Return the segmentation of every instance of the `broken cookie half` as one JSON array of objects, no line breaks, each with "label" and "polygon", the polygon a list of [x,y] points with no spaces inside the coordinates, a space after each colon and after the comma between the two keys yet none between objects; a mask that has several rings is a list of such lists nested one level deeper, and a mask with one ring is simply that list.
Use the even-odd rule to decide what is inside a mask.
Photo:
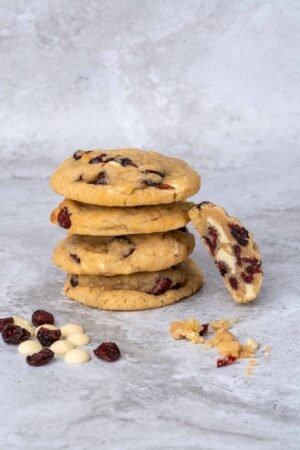
[{"label": "broken cookie half", "polygon": [[203,202],[190,209],[189,216],[196,228],[199,232],[203,242],[209,253],[213,257],[216,266],[224,280],[224,284],[235,301],[239,303],[248,303],[254,300],[257,296],[261,288],[263,276],[261,258],[258,247],[254,241],[251,233],[236,218],[229,216],[224,209],[210,202]]}]

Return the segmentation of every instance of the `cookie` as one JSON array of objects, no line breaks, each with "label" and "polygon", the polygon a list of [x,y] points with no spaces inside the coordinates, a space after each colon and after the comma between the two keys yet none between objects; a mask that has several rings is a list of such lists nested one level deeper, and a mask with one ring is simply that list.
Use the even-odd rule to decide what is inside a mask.
[{"label": "cookie", "polygon": [[50,184],[54,191],[68,198],[85,203],[106,206],[130,206],[164,204],[183,200],[197,192],[200,187],[200,176],[182,160],[164,156],[154,152],[131,149],[114,150],[77,151],[60,166],[51,177]]},{"label": "cookie", "polygon": [[109,236],[162,232],[177,229],[185,226],[189,221],[188,211],[194,203],[190,202],[178,202],[166,205],[143,206],[122,208],[120,207],[109,207],[87,204],[65,199],[51,214],[51,222],[67,229],[70,234]]},{"label": "cookie", "polygon": [[181,262],[193,251],[194,245],[194,237],[191,233],[178,230],[162,233],[144,234],[110,237],[70,235],[60,242],[55,250],[53,259],[54,263],[66,272],[74,274],[103,275],[109,276],[121,274],[128,274],[136,272],[151,271],[161,270]]},{"label": "cookie", "polygon": [[102,277],[69,275],[64,286],[64,291],[67,296],[83,304],[94,308],[110,310],[121,310],[125,311],[151,309],[160,307],[172,304],[195,293],[203,285],[203,276],[201,271],[195,263],[189,259],[173,268],[155,272],[137,273],[129,275],[119,275],[111,277]]},{"label": "cookie", "polygon": [[261,256],[258,247],[254,241],[252,234],[235,218],[228,215],[226,211],[220,207],[209,202],[204,202],[195,206],[189,211],[189,215],[193,223],[199,232],[203,242],[209,253],[214,258],[215,264],[223,278],[226,287],[235,301],[239,303],[247,303],[253,301],[257,296],[260,290],[263,278]]}]

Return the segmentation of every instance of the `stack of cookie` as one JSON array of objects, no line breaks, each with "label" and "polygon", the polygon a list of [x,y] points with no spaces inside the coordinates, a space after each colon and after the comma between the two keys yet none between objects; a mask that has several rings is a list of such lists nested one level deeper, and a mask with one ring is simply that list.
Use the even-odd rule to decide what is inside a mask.
[{"label": "stack of cookie", "polygon": [[160,307],[173,303],[196,292],[202,285],[203,279],[201,271],[189,257],[194,248],[194,237],[185,227],[189,220],[188,212],[192,205],[185,200],[200,189],[200,176],[183,161],[161,155],[157,153],[131,149],[102,151],[77,151],[58,168],[51,178],[51,185],[54,191],[66,197],[51,214],[51,221],[68,230],[68,236],[59,243],[54,252],[54,263],[69,274],[63,290],[67,296],[86,305],[96,308],[114,310],[136,310]]}]

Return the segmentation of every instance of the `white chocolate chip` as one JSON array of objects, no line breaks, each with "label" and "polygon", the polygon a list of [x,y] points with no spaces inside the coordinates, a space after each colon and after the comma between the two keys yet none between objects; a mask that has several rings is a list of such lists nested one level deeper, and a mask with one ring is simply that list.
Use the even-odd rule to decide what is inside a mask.
[{"label": "white chocolate chip", "polygon": [[75,349],[71,350],[65,354],[64,361],[68,364],[81,364],[86,362],[90,360],[90,356],[88,352],[84,350],[80,349]]},{"label": "white chocolate chip", "polygon": [[69,323],[64,325],[60,328],[62,336],[62,337],[66,337],[72,334],[77,333],[84,333],[84,330],[82,326],[78,324]]},{"label": "white chocolate chip", "polygon": [[212,227],[216,229],[219,235],[220,244],[221,243],[229,243],[229,240],[226,235],[221,225],[220,225],[211,218],[208,218],[208,222]]},{"label": "white chocolate chip", "polygon": [[34,354],[38,352],[43,348],[41,344],[38,341],[34,340],[28,340],[19,344],[18,349],[19,352],[25,355],[30,355]]},{"label": "white chocolate chip", "polygon": [[217,252],[216,259],[218,261],[224,261],[229,267],[231,271],[230,273],[233,274],[235,274],[236,270],[236,261],[235,257],[223,249],[221,249]]},{"label": "white chocolate chip", "polygon": [[253,297],[255,293],[254,292],[254,286],[251,284],[247,284],[249,283],[245,284],[245,298],[246,300],[251,298]]},{"label": "white chocolate chip", "polygon": [[50,348],[56,355],[64,355],[71,350],[74,349],[74,345],[72,343],[65,340],[58,340],[51,345]]},{"label": "white chocolate chip", "polygon": [[55,330],[59,329],[55,326],[51,324],[45,324],[38,326],[35,330],[35,335],[37,335],[37,334],[39,330],[39,329],[43,327],[48,329],[49,330]]},{"label": "white chocolate chip", "polygon": [[66,339],[72,344],[77,347],[80,346],[82,346],[87,344],[90,342],[90,338],[84,333],[74,333],[69,335],[68,335]]},{"label": "white chocolate chip", "polygon": [[34,336],[34,330],[30,322],[31,321],[29,321],[18,316],[13,316],[14,324],[26,329],[26,330],[30,332],[31,336]]}]

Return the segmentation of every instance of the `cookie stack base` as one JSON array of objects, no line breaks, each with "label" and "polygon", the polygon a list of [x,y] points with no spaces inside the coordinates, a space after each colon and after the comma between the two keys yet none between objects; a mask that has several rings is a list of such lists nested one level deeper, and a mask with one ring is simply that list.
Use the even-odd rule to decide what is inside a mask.
[{"label": "cookie stack base", "polygon": [[[138,290],[130,289],[107,289],[98,284],[93,286],[81,286],[80,282],[76,285],[70,274],[64,284],[64,292],[68,297],[85,305],[94,308],[108,310],[113,310],[126,311],[152,309],[170,305],[178,301],[195,293],[203,284],[203,276],[201,271],[194,261],[189,258],[186,262],[182,263],[182,269],[186,275],[186,281],[179,287],[170,289],[160,295],[156,295]],[[158,277],[159,279],[159,272],[157,272]],[[115,277],[120,279],[120,276]],[[134,274],[128,277],[134,276]]]}]

